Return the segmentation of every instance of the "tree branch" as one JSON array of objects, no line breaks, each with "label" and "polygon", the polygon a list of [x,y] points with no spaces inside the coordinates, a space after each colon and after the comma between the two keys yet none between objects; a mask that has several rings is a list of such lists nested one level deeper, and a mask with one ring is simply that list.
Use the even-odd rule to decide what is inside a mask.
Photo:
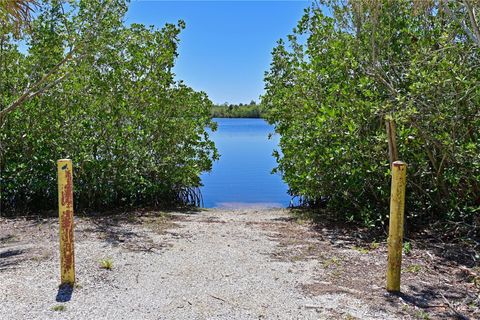
[{"label": "tree branch", "polygon": [[47,90],[53,87],[65,79],[69,74],[70,73],[66,73],[50,83],[45,86],[34,92],[30,92],[26,95],[24,94],[18,99],[8,107],[1,111],[0,114],[0,128],[3,126],[4,120],[7,114],[11,112],[12,112],[19,107],[25,102],[35,97],[40,95],[46,91]]},{"label": "tree branch", "polygon": [[[58,78],[51,83],[43,87],[41,86],[54,74],[65,64],[72,59],[75,48],[74,48],[59,62],[46,74],[39,80],[34,84],[25,90],[23,94],[14,101],[7,107],[0,111],[0,127],[1,127],[7,114],[11,113],[25,102],[36,96],[40,95],[41,93],[57,84],[66,77],[68,73]],[[83,55],[76,58],[79,59],[83,57]]]},{"label": "tree branch", "polygon": [[463,2],[466,9],[468,13],[473,31],[475,34],[477,40],[480,41],[480,32],[478,24],[475,18],[475,15],[472,8],[470,4],[467,0],[464,0]]},{"label": "tree branch", "polygon": [[444,0],[445,2],[445,7],[444,5],[445,10],[450,16],[453,20],[454,20],[459,24],[460,24],[467,35],[474,43],[475,44],[480,47],[480,38],[475,37],[475,36],[465,23],[463,20],[459,20],[455,15],[450,9],[448,5],[449,0]]}]

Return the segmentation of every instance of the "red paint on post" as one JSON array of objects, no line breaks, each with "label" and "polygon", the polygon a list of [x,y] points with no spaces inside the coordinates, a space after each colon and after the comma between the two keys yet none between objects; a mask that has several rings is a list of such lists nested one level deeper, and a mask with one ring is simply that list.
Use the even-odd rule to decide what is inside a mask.
[{"label": "red paint on post", "polygon": [[70,208],[74,207],[73,206],[73,181],[72,174],[70,170],[66,169],[65,172],[65,178],[67,183],[62,191],[62,197],[61,201],[63,206]]},{"label": "red paint on post", "polygon": [[64,212],[62,219],[62,225],[61,227],[63,231],[62,234],[62,240],[64,244],[63,249],[63,256],[64,258],[62,262],[62,268],[68,273],[74,266],[73,238],[73,213],[70,209]]}]

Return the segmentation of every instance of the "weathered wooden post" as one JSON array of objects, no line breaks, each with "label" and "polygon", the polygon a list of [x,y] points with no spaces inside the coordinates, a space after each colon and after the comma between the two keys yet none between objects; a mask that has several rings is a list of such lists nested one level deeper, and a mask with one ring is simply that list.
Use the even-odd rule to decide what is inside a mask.
[{"label": "weathered wooden post", "polygon": [[68,284],[73,285],[75,281],[74,245],[73,216],[73,174],[72,161],[69,159],[62,159],[57,161],[58,179],[58,194],[59,216],[60,238],[60,258],[61,284]]},{"label": "weathered wooden post", "polygon": [[388,142],[389,156],[390,162],[391,164],[396,161],[398,160],[398,151],[396,141],[396,130],[395,121],[390,117],[388,117],[385,122],[386,124],[386,129]]},{"label": "weathered wooden post", "polygon": [[391,188],[390,211],[388,246],[388,259],[387,282],[387,290],[391,292],[399,292],[400,290],[401,264],[402,260],[402,247],[404,228],[404,212],[405,200],[406,178],[406,173],[407,165],[401,161],[396,161],[392,163],[392,181]]}]

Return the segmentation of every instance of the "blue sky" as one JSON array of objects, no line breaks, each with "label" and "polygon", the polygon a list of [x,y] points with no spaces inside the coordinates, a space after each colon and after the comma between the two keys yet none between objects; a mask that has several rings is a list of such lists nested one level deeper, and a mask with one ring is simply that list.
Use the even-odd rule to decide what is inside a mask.
[{"label": "blue sky", "polygon": [[175,23],[180,19],[186,21],[186,28],[182,33],[178,59],[174,70],[178,79],[197,90],[205,91],[214,103],[246,103],[258,99],[263,92],[263,73],[268,70],[271,59],[270,53],[279,38],[284,38],[290,33],[302,15],[304,9],[310,5],[310,1],[146,1],[132,0],[127,14],[126,23],[140,23],[162,27],[166,22]]}]

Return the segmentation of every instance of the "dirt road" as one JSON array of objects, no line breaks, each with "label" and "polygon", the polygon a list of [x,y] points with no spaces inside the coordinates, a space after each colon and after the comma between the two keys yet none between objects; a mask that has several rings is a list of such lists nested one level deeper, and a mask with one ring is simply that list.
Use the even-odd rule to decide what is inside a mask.
[{"label": "dirt road", "polygon": [[[383,289],[386,258],[384,244],[377,244],[371,252],[351,246],[332,230],[314,231],[310,226],[291,219],[288,212],[282,209],[251,209],[240,210],[205,210],[197,212],[147,213],[98,218],[77,218],[75,236],[77,283],[73,291],[59,287],[57,219],[25,220],[0,220],[0,319],[415,319],[432,310],[420,308],[400,297],[386,295]],[[101,261],[111,261],[112,270],[101,268]],[[450,314],[446,305],[439,311]]]}]

